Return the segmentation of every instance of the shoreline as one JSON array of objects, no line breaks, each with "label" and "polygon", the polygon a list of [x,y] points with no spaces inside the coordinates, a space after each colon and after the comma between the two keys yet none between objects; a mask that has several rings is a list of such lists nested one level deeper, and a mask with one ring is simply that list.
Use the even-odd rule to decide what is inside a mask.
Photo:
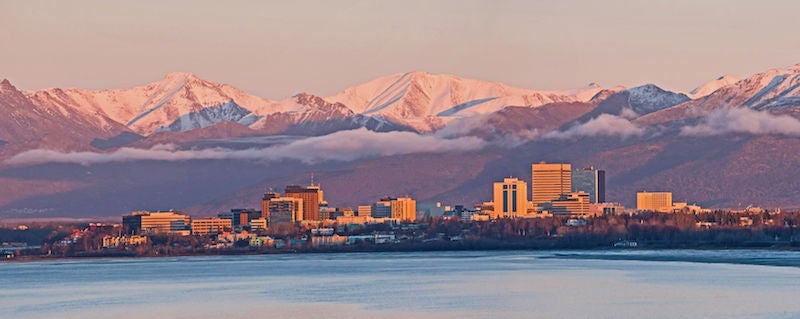
[{"label": "shoreline", "polygon": [[[406,245],[386,246],[332,247],[270,250],[236,249],[203,252],[199,253],[141,256],[117,252],[102,252],[70,256],[20,256],[13,259],[0,260],[0,264],[25,263],[56,261],[121,259],[143,259],[189,257],[238,256],[265,255],[349,254],[436,252],[481,252],[504,251],[559,252],[551,256],[541,256],[545,259],[606,260],[620,260],[666,262],[689,262],[723,264],[741,264],[800,268],[800,247],[786,243],[782,245],[761,246],[745,245],[706,246],[668,245],[625,248],[609,246],[585,246],[551,245],[546,247],[527,245],[500,245],[489,247],[451,246],[410,246]],[[796,259],[776,258],[749,258],[718,256],[699,256],[667,254],[637,254],[637,252],[737,252],[773,252],[798,253]]]}]

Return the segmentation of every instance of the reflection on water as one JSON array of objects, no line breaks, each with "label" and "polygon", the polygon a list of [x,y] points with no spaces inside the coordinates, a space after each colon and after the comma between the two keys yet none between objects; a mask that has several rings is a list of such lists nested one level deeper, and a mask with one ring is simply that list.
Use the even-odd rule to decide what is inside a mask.
[{"label": "reflection on water", "polygon": [[[322,254],[83,260],[0,264],[0,313],[3,318],[215,318],[223,316],[237,318],[285,318],[703,318],[800,318],[800,306],[794,299],[800,291],[800,268],[735,264],[621,260],[607,260],[603,255],[615,256],[621,253],[584,252],[595,259],[558,258],[561,253],[574,257],[575,252],[433,252],[421,253]],[[634,251],[637,255],[712,257],[722,254],[730,260],[753,258],[797,259],[797,253],[773,252],[704,252],[690,251],[658,252]]]}]

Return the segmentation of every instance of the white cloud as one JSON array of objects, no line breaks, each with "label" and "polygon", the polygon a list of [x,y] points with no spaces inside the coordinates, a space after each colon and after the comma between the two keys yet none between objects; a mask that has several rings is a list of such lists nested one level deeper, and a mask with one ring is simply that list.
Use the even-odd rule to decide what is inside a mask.
[{"label": "white cloud", "polygon": [[705,136],[732,133],[767,134],[778,134],[800,136],[800,120],[787,115],[774,115],[768,112],[761,112],[746,108],[726,108],[713,111],[706,116],[699,124],[692,126],[686,126],[681,129],[681,135]]},{"label": "white cloud", "polygon": [[314,163],[328,161],[350,161],[361,158],[430,152],[452,152],[476,150],[484,147],[487,142],[476,137],[442,138],[430,135],[421,135],[409,132],[392,132],[380,133],[362,129],[342,131],[319,137],[312,137],[277,146],[239,150],[220,148],[181,150],[172,145],[159,145],[149,149],[122,148],[110,153],[84,152],[70,152],[66,153],[50,150],[31,150],[16,155],[5,162],[10,164],[73,163],[86,165],[102,163],[144,160],[174,161],[228,159],[263,161],[289,159],[294,159],[307,163]]},{"label": "white cloud", "polygon": [[601,114],[601,115],[582,124],[577,125],[563,131],[552,131],[547,133],[542,136],[543,138],[562,139],[568,139],[580,137],[609,136],[616,136],[624,138],[634,136],[638,136],[644,134],[645,130],[632,123],[627,119],[619,116],[608,114]]},{"label": "white cloud", "polygon": [[620,113],[620,117],[631,120],[636,118],[640,115],[630,108],[623,108]]}]

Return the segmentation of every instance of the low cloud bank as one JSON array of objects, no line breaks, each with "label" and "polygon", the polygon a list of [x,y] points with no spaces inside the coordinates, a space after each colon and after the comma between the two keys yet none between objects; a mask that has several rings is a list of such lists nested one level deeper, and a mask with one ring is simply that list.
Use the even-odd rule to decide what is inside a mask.
[{"label": "low cloud bank", "polygon": [[362,158],[431,152],[471,151],[483,148],[487,142],[475,137],[443,138],[430,135],[421,135],[409,132],[390,132],[382,133],[361,129],[346,131],[342,131],[319,137],[312,137],[277,146],[239,150],[220,148],[181,150],[172,145],[159,145],[149,149],[124,148],[108,153],[86,152],[62,152],[50,150],[32,150],[21,153],[7,160],[7,164],[73,163],[87,165],[114,162],[145,160],[174,161],[197,160],[220,160],[224,159],[266,161],[288,159],[294,159],[310,164],[327,161],[350,161]]},{"label": "low cloud bank", "polygon": [[562,139],[569,139],[581,137],[589,137],[606,136],[627,138],[633,136],[639,136],[644,134],[645,130],[637,126],[624,117],[608,114],[601,114],[601,115],[584,123],[569,128],[563,131],[553,131],[543,134],[541,138]]},{"label": "low cloud bank", "polygon": [[769,134],[778,134],[796,136],[800,136],[800,120],[787,115],[774,115],[768,112],[763,112],[745,108],[726,108],[713,111],[706,116],[699,124],[692,126],[686,126],[681,129],[681,135],[690,136],[703,136],[720,135],[730,133]]}]

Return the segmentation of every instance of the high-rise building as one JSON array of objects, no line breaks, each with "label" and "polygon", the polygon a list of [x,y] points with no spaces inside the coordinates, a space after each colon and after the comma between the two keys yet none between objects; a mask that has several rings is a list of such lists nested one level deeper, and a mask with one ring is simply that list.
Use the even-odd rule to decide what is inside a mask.
[{"label": "high-rise building", "polygon": [[531,200],[534,207],[539,207],[541,203],[559,199],[562,194],[566,194],[572,192],[571,177],[571,164],[561,163],[542,163],[532,164],[532,177],[531,190],[532,196]]},{"label": "high-rise building", "polygon": [[308,187],[304,187],[297,185],[290,185],[286,187],[284,197],[291,197],[303,199],[303,208],[304,208],[302,220],[309,220],[316,221],[320,220],[319,212],[320,196],[320,189],[317,185],[312,185]]},{"label": "high-rise building", "polygon": [[123,216],[123,225],[128,232],[139,233],[181,233],[189,230],[191,217],[179,211],[158,211],[154,212],[144,211],[137,211],[127,216]]},{"label": "high-rise building", "polygon": [[596,169],[593,167],[585,167],[587,168],[576,169],[572,171],[571,186],[571,192],[577,192],[582,191],[588,193],[590,203],[601,203],[605,202],[605,171]]},{"label": "high-rise building", "polygon": [[637,192],[637,210],[642,211],[669,212],[671,212],[673,207],[672,194],[671,192]]},{"label": "high-rise building", "polygon": [[268,220],[269,220],[269,200],[273,199],[274,198],[280,197],[280,195],[279,194],[274,192],[268,191],[269,192],[265,192],[262,198],[262,213],[261,218]]},{"label": "high-rise building", "polygon": [[527,183],[516,178],[506,178],[501,182],[495,182],[493,186],[493,195],[494,205],[493,218],[508,217],[513,218],[527,214],[528,203],[527,198]]},{"label": "high-rise building", "polygon": [[416,201],[409,197],[400,197],[391,201],[391,212],[392,218],[400,221],[415,222],[416,220]]},{"label": "high-rise building", "polygon": [[279,198],[274,198],[269,201],[269,208],[270,214],[269,225],[272,226],[282,223],[293,223],[297,221],[303,220],[304,210],[304,204],[303,199],[292,197],[277,197]]}]

